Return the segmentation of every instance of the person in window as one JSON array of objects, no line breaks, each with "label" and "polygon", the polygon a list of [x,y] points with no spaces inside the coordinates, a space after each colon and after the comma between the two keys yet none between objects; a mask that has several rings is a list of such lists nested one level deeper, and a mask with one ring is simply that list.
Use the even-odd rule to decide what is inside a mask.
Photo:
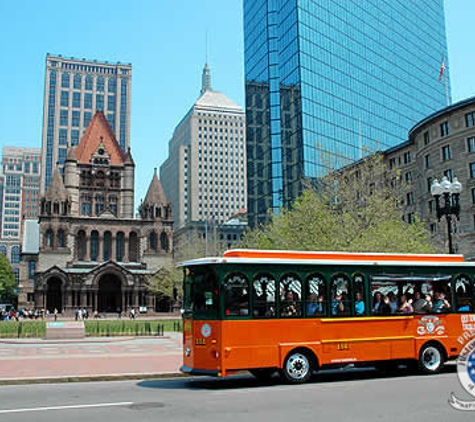
[{"label": "person in window", "polygon": [[381,293],[382,292],[377,291],[374,295],[373,300],[373,304],[372,313],[375,314],[375,315],[380,313],[380,310],[383,303],[383,297]]},{"label": "person in window", "polygon": [[458,309],[458,312],[470,312],[472,308],[471,307],[471,303],[469,299],[463,299]]},{"label": "person in window", "polygon": [[402,295],[400,301],[400,306],[398,312],[398,313],[403,314],[412,314],[414,311],[412,305],[409,303],[406,295]]},{"label": "person in window", "polygon": [[249,295],[248,293],[244,291],[241,296],[238,303],[238,314],[242,316],[249,315]]},{"label": "person in window", "polygon": [[394,314],[398,312],[399,307],[397,297],[394,293],[395,292],[390,291],[388,294],[389,301],[389,305],[391,310],[391,314]]},{"label": "person in window", "polygon": [[432,306],[432,312],[437,313],[447,312],[449,311],[451,307],[450,303],[446,300],[445,295],[443,292],[435,292],[434,297],[434,302]]},{"label": "person in window", "polygon": [[426,298],[423,298],[421,292],[417,291],[414,295],[413,306],[415,314],[416,313],[421,314],[430,312],[431,308],[431,305]]},{"label": "person in window", "polygon": [[317,296],[313,293],[312,293],[308,296],[307,307],[307,314],[308,316],[312,316],[316,315],[318,311],[318,307]]},{"label": "person in window", "polygon": [[382,301],[382,302],[379,308],[379,313],[377,314],[383,316],[387,316],[391,315],[392,311],[390,304],[390,299],[388,295],[384,295]]},{"label": "person in window", "polygon": [[357,292],[355,296],[355,315],[358,316],[363,316],[365,313],[365,303],[364,303],[362,294],[359,292]]},{"label": "person in window", "polygon": [[297,307],[295,299],[295,296],[293,291],[289,290],[286,294],[284,299],[282,303],[281,315],[286,317],[291,316],[295,316],[298,314]]},{"label": "person in window", "polygon": [[344,306],[342,298],[342,292],[338,290],[335,294],[332,300],[332,314],[333,316],[337,316],[343,314],[344,310]]},{"label": "person in window", "polygon": [[309,295],[309,299],[307,305],[307,315],[310,316],[314,316],[323,314],[323,295],[316,296],[316,295],[312,293]]}]

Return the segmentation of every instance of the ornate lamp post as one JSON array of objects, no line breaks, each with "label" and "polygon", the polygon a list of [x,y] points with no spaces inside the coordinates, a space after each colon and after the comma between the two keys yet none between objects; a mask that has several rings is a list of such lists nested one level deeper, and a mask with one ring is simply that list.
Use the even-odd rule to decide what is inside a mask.
[{"label": "ornate lamp post", "polygon": [[[435,198],[436,209],[438,221],[440,221],[441,217],[445,215],[447,223],[449,248],[449,253],[451,254],[455,253],[452,242],[452,219],[454,215],[459,220],[460,208],[460,193],[462,190],[462,186],[455,176],[453,182],[450,182],[446,176],[444,176],[439,184],[436,178],[431,185],[431,195]],[[443,206],[441,203],[441,196],[443,199]]]}]

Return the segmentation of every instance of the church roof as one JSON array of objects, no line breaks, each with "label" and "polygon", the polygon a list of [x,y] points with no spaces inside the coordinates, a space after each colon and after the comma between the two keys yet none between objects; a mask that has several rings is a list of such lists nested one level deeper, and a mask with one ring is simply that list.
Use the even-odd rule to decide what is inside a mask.
[{"label": "church roof", "polygon": [[93,156],[99,148],[101,146],[106,150],[110,158],[109,159],[110,164],[116,166],[123,165],[126,156],[119,145],[111,128],[103,112],[98,110],[95,114],[87,129],[76,148],[75,153],[77,159],[80,164],[89,164]]},{"label": "church roof", "polygon": [[154,174],[145,198],[144,203],[155,204],[167,204],[167,199],[160,181],[157,175],[157,171],[155,168]]},{"label": "church roof", "polygon": [[64,185],[62,177],[58,167],[56,167],[54,171],[52,180],[45,194],[45,200],[50,201],[57,199],[62,200],[66,200],[68,197],[68,193]]}]

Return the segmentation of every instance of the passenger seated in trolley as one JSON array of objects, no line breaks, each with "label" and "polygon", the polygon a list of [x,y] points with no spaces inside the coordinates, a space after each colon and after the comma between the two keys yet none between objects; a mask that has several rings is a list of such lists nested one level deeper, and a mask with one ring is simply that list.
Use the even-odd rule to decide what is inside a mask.
[{"label": "passenger seated in trolley", "polygon": [[358,316],[363,316],[365,313],[365,303],[364,303],[362,294],[359,292],[358,291],[355,295],[355,315]]},{"label": "passenger seated in trolley", "polygon": [[313,293],[311,293],[308,298],[307,307],[307,316],[313,316],[322,315],[324,311],[323,312],[323,308],[324,300],[323,295],[319,295],[318,297]]},{"label": "passenger seated in trolley", "polygon": [[411,314],[415,311],[414,310],[411,304],[409,303],[406,295],[402,295],[400,301],[400,306],[398,310],[398,313],[401,314]]},{"label": "passenger seated in trolley", "polygon": [[458,312],[471,312],[472,310],[472,308],[471,303],[469,299],[464,299],[461,303],[458,309]]},{"label": "passenger seated in trolley", "polygon": [[376,291],[373,297],[373,303],[372,314],[375,315],[379,314],[380,313],[380,309],[383,303],[383,297],[381,293],[382,292]]},{"label": "passenger seated in trolley", "polygon": [[434,301],[432,307],[432,312],[437,313],[447,312],[450,310],[451,306],[447,299],[445,297],[445,293],[441,292],[435,292],[434,295]]},{"label": "passenger seated in trolley", "polygon": [[335,316],[341,315],[344,313],[345,309],[342,298],[342,292],[339,290],[337,290],[332,300],[331,307],[332,305],[332,315]]},{"label": "passenger seated in trolley", "polygon": [[431,306],[430,295],[427,295],[426,298],[422,298],[422,293],[418,291],[416,291],[414,295],[413,304],[413,308],[415,313],[420,313],[418,314],[427,313],[431,311]]},{"label": "passenger seated in trolley", "polygon": [[285,294],[285,298],[282,303],[281,314],[281,316],[297,316],[298,314],[298,310],[296,302],[296,294],[291,290],[290,290]]}]

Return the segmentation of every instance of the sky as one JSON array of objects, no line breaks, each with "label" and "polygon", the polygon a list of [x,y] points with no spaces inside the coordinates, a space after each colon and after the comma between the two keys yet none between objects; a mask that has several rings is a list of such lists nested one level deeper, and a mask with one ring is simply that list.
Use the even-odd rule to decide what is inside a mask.
[{"label": "sky", "polygon": [[[113,0],[84,0],[76,2],[53,0],[20,0],[16,2],[0,0],[0,148],[7,146],[41,147],[41,138],[46,54],[61,54],[65,57],[103,61],[132,63],[131,149],[136,165],[136,206],[145,195],[155,168],[159,168],[167,157],[168,143],[176,126],[199,96],[202,69],[207,60],[211,69],[213,87],[244,107],[244,81],[242,0]],[[475,80],[472,70],[475,66],[475,55],[472,49],[468,30],[472,27],[475,5],[474,0],[445,0],[449,55],[446,65],[450,72],[453,103],[475,95]]]}]

